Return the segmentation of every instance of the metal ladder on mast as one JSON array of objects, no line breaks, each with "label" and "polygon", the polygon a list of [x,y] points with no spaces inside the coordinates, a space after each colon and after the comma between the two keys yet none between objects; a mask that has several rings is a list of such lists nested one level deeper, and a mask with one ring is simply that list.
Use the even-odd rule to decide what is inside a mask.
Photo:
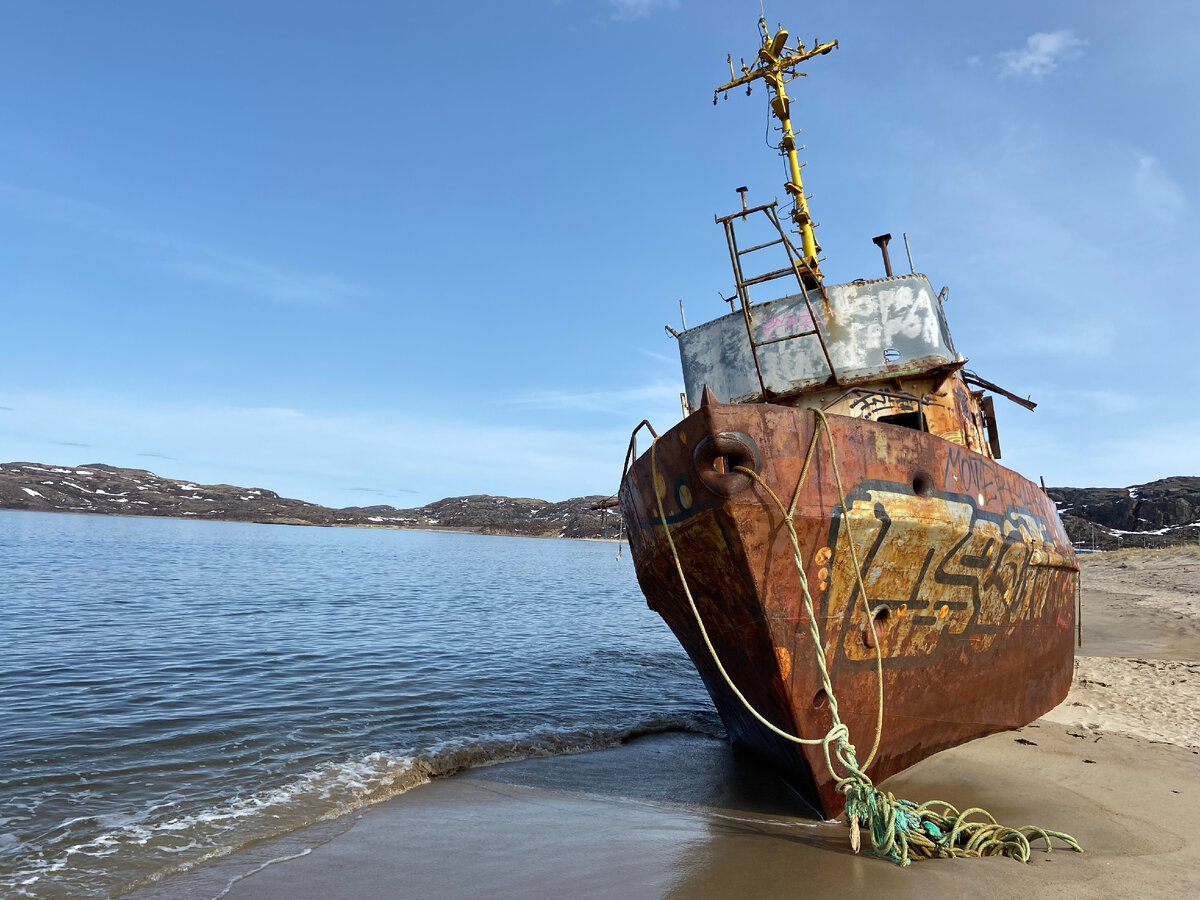
[{"label": "metal ladder on mast", "polygon": [[[765,384],[759,357],[759,347],[812,336],[817,337],[830,374],[827,384],[832,387],[841,384],[830,355],[826,339],[821,329],[806,280],[815,285],[821,300],[828,304],[828,298],[822,281],[799,252],[781,225],[777,211],[777,202],[746,209],[743,192],[743,210],[716,219],[724,228],[735,278],[737,296],[740,302],[750,347],[764,402],[772,396]],[[796,278],[808,311],[811,328],[790,334],[764,340],[755,340],[752,306],[748,291],[749,287],[789,276]],[[756,213],[763,213],[780,236],[776,239],[744,249],[738,249],[734,219],[744,220]],[[780,244],[784,247],[790,263],[788,267],[746,278],[741,258],[756,251]]]}]

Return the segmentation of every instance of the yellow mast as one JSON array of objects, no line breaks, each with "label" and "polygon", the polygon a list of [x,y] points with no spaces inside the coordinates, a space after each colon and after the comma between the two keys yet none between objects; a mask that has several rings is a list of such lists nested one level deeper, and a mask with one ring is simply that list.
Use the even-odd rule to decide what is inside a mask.
[{"label": "yellow mast", "polygon": [[826,54],[838,46],[837,40],[822,44],[815,42],[811,49],[806,49],[802,41],[797,40],[795,49],[787,47],[788,32],[780,27],[774,36],[770,35],[764,18],[760,18],[759,25],[763,43],[752,66],[747,66],[742,59],[740,77],[734,72],[731,55],[729,59],[731,81],[717,88],[714,93],[714,104],[718,94],[746,84],[749,95],[751,82],[761,78],[769,88],[771,113],[781,122],[783,135],[781,143],[789,164],[790,179],[784,187],[794,199],[794,207],[791,215],[801,238],[801,250],[806,264],[816,278],[821,278],[818,261],[819,246],[814,236],[813,225],[803,188],[795,138],[790,117],[790,101],[785,88],[787,83],[807,73],[796,71],[796,66],[816,56]]}]

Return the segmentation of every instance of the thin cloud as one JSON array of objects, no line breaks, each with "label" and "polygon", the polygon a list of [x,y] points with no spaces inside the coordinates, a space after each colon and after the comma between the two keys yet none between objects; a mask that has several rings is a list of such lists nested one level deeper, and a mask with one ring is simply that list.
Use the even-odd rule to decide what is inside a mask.
[{"label": "thin cloud", "polygon": [[1138,409],[1142,401],[1137,395],[1127,392],[1113,389],[1107,390],[1067,387],[1065,388],[1047,388],[1044,407],[1055,410],[1055,415],[1084,412],[1089,416],[1094,416],[1096,412],[1114,415],[1133,413]]},{"label": "thin cloud", "polygon": [[612,18],[618,21],[633,21],[646,18],[660,9],[676,10],[679,5],[678,0],[608,0],[614,11]]},{"label": "thin cloud", "polygon": [[30,215],[155,251],[165,268],[183,277],[216,285],[277,303],[321,307],[340,306],[364,294],[364,290],[351,282],[323,275],[288,270],[219,250],[182,238],[144,228],[116,211],[72,197],[0,182],[0,203],[20,209]]},{"label": "thin cloud", "polygon": [[408,488],[395,488],[386,490],[366,487],[351,487],[344,489],[350,492],[362,493],[366,493],[384,497],[388,497],[398,493],[416,494],[420,491]]},{"label": "thin cloud", "polygon": [[1027,77],[1038,81],[1057,69],[1061,63],[1077,59],[1083,55],[1083,48],[1087,42],[1076,37],[1072,29],[1064,29],[1052,32],[1040,32],[1030,35],[1024,48],[1002,52],[997,55],[1001,64],[1000,77]]},{"label": "thin cloud", "polygon": [[1133,178],[1133,197],[1139,208],[1151,219],[1162,225],[1171,226],[1177,223],[1187,207],[1187,200],[1183,191],[1175,181],[1171,179],[1154,156],[1142,154],[1139,158]]},{"label": "thin cloud", "polygon": [[665,398],[678,397],[680,386],[663,382],[657,382],[649,385],[617,390],[595,391],[573,391],[557,389],[543,389],[529,392],[515,399],[513,405],[541,409],[598,412],[637,418],[648,406],[661,402]]},{"label": "thin cloud", "polygon": [[173,461],[177,460],[177,457],[155,452],[139,452],[136,456],[155,458]]},{"label": "thin cloud", "polygon": [[1200,427],[1189,423],[1174,422],[1166,425],[1127,430],[1117,434],[1097,435],[1087,443],[1088,453],[1081,455],[1079,439],[1068,436],[1056,436],[1044,431],[1039,434],[1039,440],[1027,442],[1019,458],[1013,453],[1012,467],[1017,470],[1036,471],[1039,466],[1044,473],[1048,484],[1067,485],[1123,486],[1173,476],[1190,474],[1195,471],[1195,447],[1200,438]]},{"label": "thin cloud", "polygon": [[678,364],[679,360],[678,356],[670,356],[658,353],[645,348],[637,348],[638,352],[652,359],[665,363],[674,364]]},{"label": "thin cloud", "polygon": [[78,396],[39,392],[20,398],[25,431],[34,437],[10,445],[14,452],[36,459],[47,455],[48,442],[35,437],[64,421],[92,437],[94,449],[88,452],[109,464],[126,466],[138,446],[162,445],[162,437],[187,448],[187,455],[157,474],[205,483],[259,485],[283,495],[339,508],[372,495],[343,488],[388,484],[396,497],[413,498],[416,505],[444,497],[480,493],[559,499],[593,493],[611,493],[619,480],[630,424],[592,421],[588,428],[543,428],[434,417],[318,413],[293,409],[169,404],[146,406],[135,398]]},{"label": "thin cloud", "polygon": [[209,251],[207,259],[184,260],[168,263],[168,268],[187,277],[268,299],[276,303],[320,307],[339,306],[362,292],[350,283],[327,277],[293,273],[251,261]]},{"label": "thin cloud", "polygon": [[1118,332],[1116,325],[1110,322],[1098,321],[1085,322],[1071,321],[1070,327],[1046,328],[1046,322],[1038,323],[1041,327],[1025,331],[1016,337],[1016,343],[1023,350],[1036,354],[1051,353],[1075,359],[1097,359],[1106,357],[1111,354],[1117,344]]},{"label": "thin cloud", "polygon": [[93,446],[87,443],[64,441],[51,441],[52,444],[60,446],[83,448],[90,448]]}]

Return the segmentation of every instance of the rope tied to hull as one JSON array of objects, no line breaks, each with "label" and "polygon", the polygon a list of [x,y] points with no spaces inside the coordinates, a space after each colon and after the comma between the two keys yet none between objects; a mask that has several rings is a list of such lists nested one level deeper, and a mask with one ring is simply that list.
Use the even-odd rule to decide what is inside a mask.
[{"label": "rope tied to hull", "polygon": [[978,857],[1004,855],[1028,863],[1032,840],[1043,840],[1047,854],[1055,838],[1077,853],[1083,849],[1071,835],[1034,826],[1003,827],[986,811],[975,807],[961,811],[943,800],[917,804],[876,787],[866,772],[878,751],[882,733],[884,697],[880,641],[875,641],[878,688],[878,710],[874,743],[865,763],[860,765],[846,725],[842,723],[826,660],[794,520],[797,505],[823,430],[827,441],[861,601],[867,605],[865,585],[851,527],[849,511],[829,423],[823,411],[816,407],[812,439],[791,501],[787,508],[767,483],[752,469],[738,465],[733,470],[748,475],[768,494],[782,515],[793,553],[819,673],[832,718],[832,726],[822,738],[803,738],[781,729],[758,712],[728,674],[712,642],[692,594],[665,514],[656,457],[658,438],[655,434],[650,449],[651,473],[659,517],[685,595],[712,660],[731,691],[754,718],[774,734],[799,745],[821,745],[828,770],[835,779],[835,790],[844,797],[852,849],[857,853],[860,848],[860,826],[867,829],[874,855],[907,867],[914,858]]}]

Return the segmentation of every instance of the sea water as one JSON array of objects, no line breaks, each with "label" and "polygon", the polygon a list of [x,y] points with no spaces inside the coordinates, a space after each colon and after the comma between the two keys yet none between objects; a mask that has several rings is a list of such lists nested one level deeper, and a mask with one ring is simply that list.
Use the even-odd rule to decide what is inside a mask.
[{"label": "sea water", "polygon": [[0,897],[115,897],[261,839],[280,836],[395,795],[434,777],[500,761],[597,749],[641,733],[678,729],[714,732],[719,728],[697,674],[665,626],[644,604],[627,553],[618,559],[616,544],[374,529],[312,528],[163,519],[0,511]]}]

